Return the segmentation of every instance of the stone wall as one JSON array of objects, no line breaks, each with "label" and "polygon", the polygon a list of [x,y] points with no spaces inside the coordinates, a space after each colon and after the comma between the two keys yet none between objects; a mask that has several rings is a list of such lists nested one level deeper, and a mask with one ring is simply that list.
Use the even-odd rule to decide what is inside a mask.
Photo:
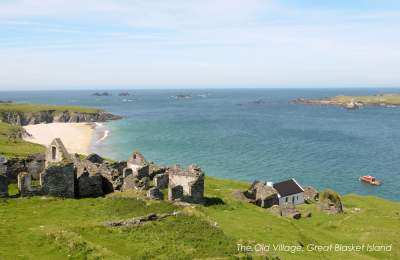
[{"label": "stone wall", "polygon": [[10,183],[17,183],[18,174],[22,172],[27,172],[32,174],[33,179],[38,180],[40,173],[44,170],[45,166],[45,158],[44,154],[35,154],[37,155],[32,155],[25,158],[10,158],[6,163],[6,171],[5,175]]},{"label": "stone wall", "polygon": [[72,161],[72,159],[61,140],[57,138],[52,141],[52,142],[48,147],[46,152],[45,159],[46,161],[45,166],[47,167],[49,164],[54,163],[58,163],[64,161]]},{"label": "stone wall", "polygon": [[42,193],[46,195],[69,198],[75,198],[75,169],[73,163],[67,163],[65,164],[53,164],[48,166],[45,171],[41,174],[40,178],[40,182],[42,187]]},{"label": "stone wall", "polygon": [[36,188],[32,187],[32,178],[31,174],[25,172],[21,172],[18,176],[18,182],[17,180],[18,186],[18,188],[22,197],[29,196],[41,195],[41,187]]},{"label": "stone wall", "polygon": [[84,172],[84,173],[80,175],[77,179],[78,185],[77,196],[82,197],[98,197],[104,195],[103,188],[103,178],[100,173],[91,174],[87,171]]},{"label": "stone wall", "polygon": [[7,164],[6,166],[7,161],[6,158],[0,156],[0,197],[8,197],[8,181],[6,176],[7,168]]},{"label": "stone wall", "polygon": [[5,157],[0,156],[0,175],[6,175],[7,169],[7,164],[6,166],[7,160]]},{"label": "stone wall", "polygon": [[[180,200],[193,203],[201,203],[204,199],[204,174],[200,168],[194,165],[190,165],[186,170],[181,170],[180,166],[176,166],[170,169],[168,173],[169,179],[169,192],[174,192],[173,188],[178,186],[182,187],[183,196]],[[173,194],[169,198],[173,198],[177,196]]]},{"label": "stone wall", "polygon": [[162,173],[163,174],[159,174],[155,175],[153,179],[155,187],[157,187],[159,189],[163,189],[168,188],[169,178],[168,174]]}]

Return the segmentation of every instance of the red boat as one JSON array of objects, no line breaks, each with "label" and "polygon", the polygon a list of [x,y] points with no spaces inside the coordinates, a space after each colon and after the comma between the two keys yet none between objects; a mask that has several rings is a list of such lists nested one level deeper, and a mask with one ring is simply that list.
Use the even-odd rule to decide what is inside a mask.
[{"label": "red boat", "polygon": [[381,183],[381,181],[377,180],[375,177],[371,176],[362,176],[358,179],[361,181],[372,185],[380,185]]}]

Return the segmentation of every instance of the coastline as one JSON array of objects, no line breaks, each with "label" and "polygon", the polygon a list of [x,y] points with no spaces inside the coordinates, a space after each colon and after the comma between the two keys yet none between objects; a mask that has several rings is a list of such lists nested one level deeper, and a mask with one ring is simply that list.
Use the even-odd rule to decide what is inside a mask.
[{"label": "coastline", "polygon": [[91,151],[91,147],[94,140],[96,129],[96,124],[90,123],[50,123],[46,124],[37,124],[24,126],[24,128],[31,136],[25,136],[23,140],[47,146],[48,146],[54,138],[61,138],[64,144],[69,152],[88,155]]}]

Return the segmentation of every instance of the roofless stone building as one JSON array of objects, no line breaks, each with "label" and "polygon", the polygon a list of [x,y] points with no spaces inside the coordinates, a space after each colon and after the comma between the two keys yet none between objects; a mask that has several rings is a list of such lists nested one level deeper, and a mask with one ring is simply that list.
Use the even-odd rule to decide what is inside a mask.
[{"label": "roofless stone building", "polygon": [[[162,189],[168,188],[168,198],[172,201],[179,201],[193,203],[202,203],[204,198],[204,173],[201,168],[194,164],[185,169],[181,169],[178,165],[171,167],[161,167],[151,162],[146,161],[145,157],[141,153],[136,151],[124,162],[115,162],[104,159],[96,154],[92,154],[83,159],[79,154],[70,155],[60,139],[56,137],[48,147],[45,156],[45,168],[40,174],[40,185],[32,186],[34,177],[32,173],[22,172],[18,175],[18,186],[20,190],[21,196],[48,195],[65,198],[84,197],[97,197],[115,191],[126,191],[130,190],[147,191],[147,194],[150,199],[164,199]],[[0,194],[5,189],[0,178]]]},{"label": "roofless stone building", "polygon": [[169,179],[169,193],[168,198],[173,201],[178,200],[191,203],[202,203],[204,199],[204,179],[205,175],[201,168],[196,165],[192,164],[187,167],[187,169],[183,169],[178,165],[176,165],[168,171]]}]

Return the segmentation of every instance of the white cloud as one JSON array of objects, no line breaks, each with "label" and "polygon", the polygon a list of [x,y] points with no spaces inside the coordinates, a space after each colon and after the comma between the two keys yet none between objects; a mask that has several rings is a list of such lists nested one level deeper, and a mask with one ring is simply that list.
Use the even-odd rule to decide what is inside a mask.
[{"label": "white cloud", "polygon": [[7,30],[0,39],[0,89],[5,86],[101,85],[106,86],[126,85],[131,86],[160,85],[239,85],[243,86],[262,85],[270,86],[285,85],[312,85],[317,86],[330,85],[371,85],[400,86],[400,74],[396,71],[400,64],[400,36],[394,32],[400,27],[400,18],[396,16],[398,10],[344,11],[295,8],[283,5],[278,1],[246,0],[130,1],[90,0],[86,1],[40,0],[22,0],[16,1],[0,2],[0,30]]}]

